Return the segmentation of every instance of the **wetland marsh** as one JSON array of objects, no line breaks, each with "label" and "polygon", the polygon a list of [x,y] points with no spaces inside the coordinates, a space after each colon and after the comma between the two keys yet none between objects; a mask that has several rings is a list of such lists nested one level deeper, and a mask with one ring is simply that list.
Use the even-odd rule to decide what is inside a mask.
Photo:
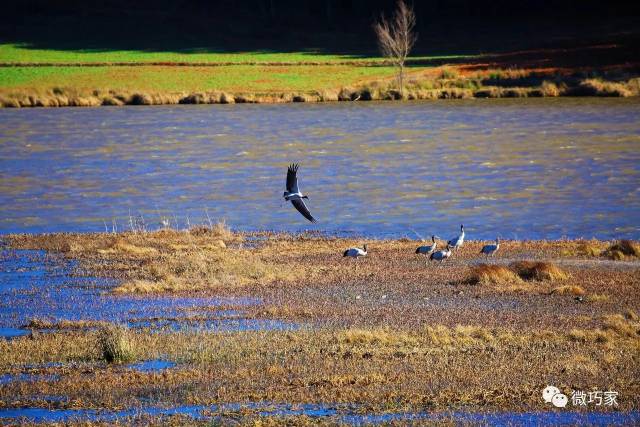
[{"label": "wetland marsh", "polygon": [[[349,105],[206,106],[70,109],[19,111],[0,110],[0,250],[0,423],[139,424],[420,424],[459,423],[501,425],[566,424],[631,425],[640,423],[640,299],[640,246],[617,239],[638,239],[640,104],[634,99],[557,99]],[[304,224],[295,209],[280,204],[286,166],[293,158],[300,162],[301,185],[320,224]],[[469,240],[445,263],[433,263],[415,252],[419,234],[453,237],[463,221]],[[575,391],[616,391],[617,404],[555,407],[542,400],[542,389],[553,384],[569,397]],[[370,254],[358,261],[342,257],[343,250],[367,243]],[[500,250],[490,259],[480,254],[483,244],[502,236]]]},{"label": "wetland marsh", "polygon": [[[257,236],[198,229],[193,230],[114,234],[8,235],[9,253],[43,249],[53,254],[52,264],[78,260],[67,280],[74,281],[85,275],[115,279],[119,284],[107,298],[135,297],[145,301],[138,316],[164,298],[175,298],[175,311],[185,299],[216,298],[261,326],[273,321],[295,328],[214,328],[208,320],[219,318],[219,307],[190,307],[186,316],[168,316],[181,327],[168,328],[151,323],[120,329],[117,340],[126,350],[118,363],[107,363],[101,325],[73,321],[76,317],[43,311],[39,322],[22,326],[27,336],[0,342],[0,371],[5,379],[0,387],[0,419],[15,420],[22,416],[33,421],[177,423],[236,422],[359,424],[397,422],[429,423],[465,420],[474,424],[587,423],[594,425],[626,425],[638,422],[638,358],[640,349],[638,292],[640,262],[635,254],[617,262],[599,255],[610,243],[597,241],[503,241],[500,256],[489,262],[518,271],[516,260],[538,260],[555,274],[520,275],[504,281],[498,275],[474,281],[477,268],[488,260],[478,255],[482,242],[470,241],[446,264],[426,264],[423,256],[412,254],[417,242],[408,240],[369,240],[370,256],[358,261],[342,258],[340,249],[356,244],[359,240],[311,235],[262,234],[258,244],[242,246]],[[540,396],[546,384],[555,384],[568,394],[573,390],[615,390],[619,395],[616,407],[575,407],[552,411]],[[43,298],[48,289],[42,284],[19,291]],[[276,273],[294,264],[305,274]],[[83,307],[82,288],[76,287],[76,304]],[[226,248],[214,243],[225,238]]]}]

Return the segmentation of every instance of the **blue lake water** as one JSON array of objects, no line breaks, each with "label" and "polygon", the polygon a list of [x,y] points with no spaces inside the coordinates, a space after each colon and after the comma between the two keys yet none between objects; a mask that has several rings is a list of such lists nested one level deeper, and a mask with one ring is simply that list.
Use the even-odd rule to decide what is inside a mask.
[{"label": "blue lake water", "polygon": [[[411,228],[424,235],[453,236],[463,222],[470,239],[587,237],[612,238],[640,238],[640,101],[636,99],[555,99],[442,101],[415,103],[338,103],[318,105],[228,105],[0,110],[0,232],[89,231],[128,227],[129,215],[142,217],[148,228],[158,228],[163,217],[179,228],[204,222],[206,209],[213,219],[225,218],[234,229],[294,231],[310,230],[381,237],[413,236]],[[300,162],[300,188],[311,196],[308,205],[320,223],[309,225],[292,207],[280,204],[288,163]]]}]

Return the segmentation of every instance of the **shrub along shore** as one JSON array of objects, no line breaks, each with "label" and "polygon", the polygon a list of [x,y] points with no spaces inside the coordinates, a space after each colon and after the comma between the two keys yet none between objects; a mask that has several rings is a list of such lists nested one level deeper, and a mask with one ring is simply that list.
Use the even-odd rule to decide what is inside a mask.
[{"label": "shrub along shore", "polygon": [[47,90],[30,89],[0,90],[0,107],[10,108],[31,107],[78,107],[140,105],[203,104],[264,103],[361,101],[420,100],[488,98],[512,98],[578,96],[617,97],[634,97],[640,95],[640,79],[636,78],[625,81],[611,81],[595,78],[586,78],[570,84],[563,82],[557,83],[545,80],[540,85],[507,87],[496,85],[483,85],[474,79],[456,79],[452,81],[415,81],[406,86],[402,94],[393,84],[375,81],[362,86],[306,91],[259,92],[232,92],[219,90],[197,91],[141,91],[62,88],[57,87]]},{"label": "shrub along shore", "polygon": [[[596,56],[591,66],[554,59],[552,66],[548,61],[536,59],[532,52],[521,58],[521,53],[514,53],[516,59],[505,60],[500,56],[414,58],[406,72],[404,90],[400,92],[395,78],[396,70],[381,58],[350,60],[316,57],[306,60],[290,54],[254,62],[249,55],[245,61],[226,63],[222,57],[213,62],[134,62],[30,62],[0,61],[0,107],[40,107],[199,104],[265,103],[451,99],[583,96],[631,97],[640,95],[640,80],[638,69],[633,63],[611,64]],[[521,62],[521,69],[514,65]]]}]

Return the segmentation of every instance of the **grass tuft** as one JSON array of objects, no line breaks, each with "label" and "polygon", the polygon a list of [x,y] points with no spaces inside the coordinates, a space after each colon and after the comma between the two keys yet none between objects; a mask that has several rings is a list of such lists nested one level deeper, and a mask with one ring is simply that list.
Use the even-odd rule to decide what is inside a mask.
[{"label": "grass tuft", "polygon": [[383,329],[375,329],[371,330],[359,329],[350,329],[340,333],[338,336],[338,342],[342,344],[348,344],[356,346],[365,346],[369,345],[382,346],[392,346],[413,345],[417,342],[416,338],[404,333],[393,332]]},{"label": "grass tuft", "polygon": [[569,257],[574,256],[592,257],[596,257],[600,256],[603,252],[603,248],[601,243],[597,241],[591,240],[585,240],[583,241],[578,241],[574,244],[566,247],[562,249],[561,254],[563,256]]},{"label": "grass tuft", "polygon": [[606,331],[610,331],[622,337],[631,338],[638,338],[640,335],[640,323],[638,323],[637,319],[632,319],[620,314],[604,316],[604,325],[603,329]]},{"label": "grass tuft", "polygon": [[525,280],[553,281],[560,280],[565,280],[569,276],[556,265],[550,262],[519,261],[511,264],[510,268],[516,272],[519,276]]},{"label": "grass tuft", "polygon": [[566,285],[557,287],[551,290],[550,294],[565,295],[582,296],[586,294],[585,290],[581,287],[577,285]]},{"label": "grass tuft", "polygon": [[469,282],[475,284],[497,284],[497,285],[518,283],[522,282],[522,279],[510,269],[502,265],[480,264],[473,268]]},{"label": "grass tuft", "polygon": [[104,360],[109,363],[123,363],[128,362],[134,359],[134,348],[128,328],[120,325],[109,324],[101,329],[98,338],[98,346]]},{"label": "grass tuft", "polygon": [[640,257],[640,246],[636,243],[630,240],[623,239],[615,243],[605,250],[603,254],[611,259],[616,260],[623,260],[627,256],[636,257]]},{"label": "grass tuft", "polygon": [[585,297],[585,302],[596,303],[602,303],[610,301],[610,299],[609,295],[601,294],[592,294]]},{"label": "grass tuft", "polygon": [[561,92],[557,85],[555,83],[547,81],[543,81],[541,88],[542,95],[545,97],[556,97],[560,96]]}]

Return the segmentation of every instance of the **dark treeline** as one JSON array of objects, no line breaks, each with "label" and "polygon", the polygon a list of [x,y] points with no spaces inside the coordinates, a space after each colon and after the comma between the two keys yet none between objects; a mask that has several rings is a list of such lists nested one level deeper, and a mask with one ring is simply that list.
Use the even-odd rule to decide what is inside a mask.
[{"label": "dark treeline", "polygon": [[[105,0],[97,1],[73,0],[22,0],[5,2],[0,20],[0,37],[2,41],[31,43],[40,46],[63,47],[138,47],[142,48],[179,47],[206,47],[223,49],[264,48],[286,48],[314,47],[329,50],[353,50],[370,51],[376,47],[371,25],[382,13],[390,14],[396,4],[394,0],[170,0]],[[640,13],[640,2],[585,0],[495,0],[484,2],[465,0],[415,0],[414,6],[421,38],[416,50],[426,49],[430,40],[437,39],[440,45],[455,46],[461,41],[480,49],[492,40],[498,48],[513,41],[540,42],[552,36],[601,37],[604,32],[616,33],[636,26]]]}]

